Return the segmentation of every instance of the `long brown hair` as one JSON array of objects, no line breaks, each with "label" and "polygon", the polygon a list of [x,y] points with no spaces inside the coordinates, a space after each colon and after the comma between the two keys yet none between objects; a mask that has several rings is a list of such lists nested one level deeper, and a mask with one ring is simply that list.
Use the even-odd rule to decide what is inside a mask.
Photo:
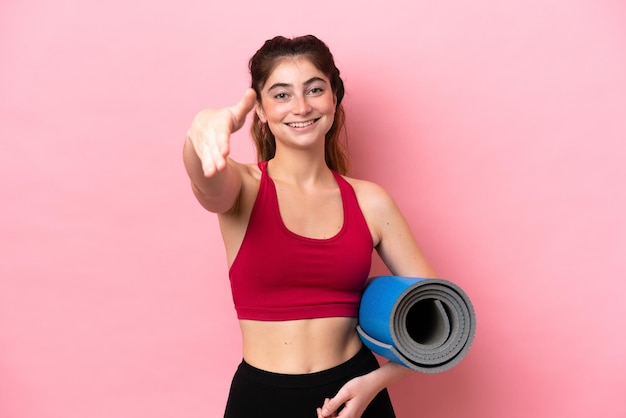
[{"label": "long brown hair", "polygon": [[[347,139],[345,133],[345,113],[341,103],[345,93],[343,81],[340,77],[340,71],[336,66],[331,52],[325,43],[313,35],[307,35],[290,39],[282,36],[277,36],[265,42],[249,61],[249,68],[251,76],[251,87],[257,92],[257,100],[261,102],[261,90],[273,70],[280,59],[288,57],[306,56],[314,66],[328,77],[333,92],[337,99],[333,125],[326,134],[325,141],[325,160],[329,168],[342,174],[346,174],[348,170],[347,147]],[[276,139],[266,123],[261,122],[256,112],[251,128],[251,134],[256,145],[258,161],[265,161],[274,157],[276,149]]]}]

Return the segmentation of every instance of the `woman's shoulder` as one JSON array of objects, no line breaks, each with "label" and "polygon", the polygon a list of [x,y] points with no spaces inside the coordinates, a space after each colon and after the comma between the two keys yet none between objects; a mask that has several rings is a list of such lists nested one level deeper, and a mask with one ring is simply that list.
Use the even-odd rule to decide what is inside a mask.
[{"label": "woman's shoulder", "polygon": [[232,159],[231,161],[233,165],[239,172],[242,176],[244,180],[255,180],[258,182],[260,179],[262,174],[261,169],[259,163],[253,162],[255,163],[246,163],[238,162]]},{"label": "woman's shoulder", "polygon": [[384,187],[372,181],[345,176],[341,176],[352,186],[354,190],[360,205],[365,209],[378,210],[387,208],[391,205],[394,205],[393,199]]},{"label": "woman's shoulder", "polygon": [[374,240],[375,246],[378,246],[383,236],[383,231],[390,223],[394,223],[401,215],[394,200],[385,188],[374,182],[365,180],[348,177],[344,177],[354,190],[360,209],[368,224]]}]

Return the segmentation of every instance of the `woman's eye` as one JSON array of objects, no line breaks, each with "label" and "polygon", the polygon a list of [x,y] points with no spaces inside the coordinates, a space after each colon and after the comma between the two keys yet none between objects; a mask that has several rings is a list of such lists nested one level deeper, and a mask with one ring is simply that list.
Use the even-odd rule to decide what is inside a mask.
[{"label": "woman's eye", "polygon": [[310,90],[310,94],[316,95],[321,94],[324,90],[322,88],[318,87],[315,87]]},{"label": "woman's eye", "polygon": [[274,98],[280,100],[284,100],[288,98],[288,97],[287,93],[276,93],[278,94],[274,95]]}]

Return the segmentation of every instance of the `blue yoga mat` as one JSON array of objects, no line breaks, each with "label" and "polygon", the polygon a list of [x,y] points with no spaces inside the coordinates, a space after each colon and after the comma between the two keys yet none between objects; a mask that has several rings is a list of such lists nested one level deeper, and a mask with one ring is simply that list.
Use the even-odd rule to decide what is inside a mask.
[{"label": "blue yoga mat", "polygon": [[442,372],[455,366],[467,353],[474,339],[476,324],[475,312],[470,300],[462,289],[453,283],[440,279],[430,279],[396,276],[380,276],[372,279],[363,293],[360,306],[358,332],[365,345],[377,354],[419,372],[430,373]]}]

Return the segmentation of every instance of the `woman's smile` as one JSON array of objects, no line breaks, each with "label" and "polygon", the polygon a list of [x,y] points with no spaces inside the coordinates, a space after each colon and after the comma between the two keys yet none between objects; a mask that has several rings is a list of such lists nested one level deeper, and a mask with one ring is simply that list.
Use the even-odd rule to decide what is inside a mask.
[{"label": "woman's smile", "polygon": [[293,128],[300,129],[306,128],[312,125],[317,122],[320,118],[315,118],[317,119],[306,120],[308,121],[296,122],[291,122],[285,124]]}]

